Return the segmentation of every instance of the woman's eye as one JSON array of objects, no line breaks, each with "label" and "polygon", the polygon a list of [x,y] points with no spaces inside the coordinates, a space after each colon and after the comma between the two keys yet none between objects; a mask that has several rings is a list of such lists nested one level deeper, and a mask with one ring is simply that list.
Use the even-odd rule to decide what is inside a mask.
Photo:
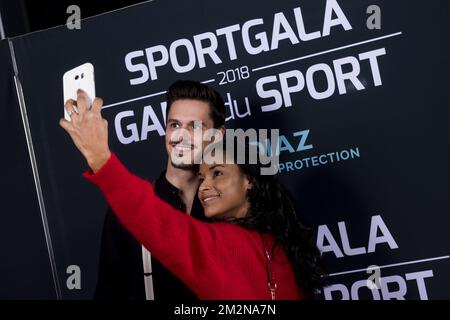
[{"label": "woman's eye", "polygon": [[214,176],[221,176],[222,174],[222,172],[220,171],[214,171]]}]

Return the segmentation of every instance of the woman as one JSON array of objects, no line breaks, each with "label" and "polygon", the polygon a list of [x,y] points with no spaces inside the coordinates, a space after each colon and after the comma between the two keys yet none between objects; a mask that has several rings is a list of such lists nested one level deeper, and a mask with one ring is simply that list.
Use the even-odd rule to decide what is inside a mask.
[{"label": "woman", "polygon": [[90,110],[85,107],[84,93],[80,92],[76,109],[72,100],[65,105],[73,121],[60,120],[60,124],[68,133],[89,164],[90,170],[84,173],[85,177],[99,187],[104,194],[109,204],[124,226],[162,263],[183,281],[202,299],[300,299],[313,297],[315,289],[321,288],[322,271],[319,265],[320,256],[311,239],[311,231],[303,227],[298,219],[290,197],[273,176],[260,176],[258,165],[236,164],[234,155],[226,154],[226,164],[201,164],[199,174],[201,182],[198,195],[204,207],[206,216],[215,219],[213,223],[202,222],[179,212],[156,196],[150,183],[131,174],[108,148],[107,125],[100,113],[102,102],[96,97]]},{"label": "woman", "polygon": [[[235,154],[228,154],[223,164],[209,164],[202,163],[199,170],[200,184],[198,195],[204,208],[204,215],[216,221],[224,221],[235,224],[248,230],[256,231],[264,237],[269,238],[270,243],[265,243],[264,248],[265,255],[272,259],[276,250],[284,251],[282,255],[286,256],[295,274],[297,287],[300,288],[301,294],[304,298],[313,298],[316,290],[320,290],[324,284],[322,279],[323,273],[319,251],[314,243],[312,230],[303,226],[298,217],[291,196],[274,176],[260,175],[261,169],[260,164],[239,163]],[[274,289],[271,293],[275,294],[277,285],[273,280],[270,287]],[[249,145],[245,144],[245,154],[250,155]]]}]

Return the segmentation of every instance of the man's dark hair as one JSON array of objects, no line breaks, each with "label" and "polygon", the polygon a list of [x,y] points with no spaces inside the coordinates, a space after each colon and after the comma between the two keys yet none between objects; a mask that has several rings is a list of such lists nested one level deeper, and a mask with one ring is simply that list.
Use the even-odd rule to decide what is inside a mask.
[{"label": "man's dark hair", "polygon": [[214,128],[219,128],[225,124],[226,112],[224,102],[220,94],[212,88],[199,82],[190,80],[178,80],[170,86],[166,94],[167,105],[166,116],[167,117],[171,106],[176,100],[185,99],[197,100],[207,102],[210,108],[210,116],[213,121]]}]

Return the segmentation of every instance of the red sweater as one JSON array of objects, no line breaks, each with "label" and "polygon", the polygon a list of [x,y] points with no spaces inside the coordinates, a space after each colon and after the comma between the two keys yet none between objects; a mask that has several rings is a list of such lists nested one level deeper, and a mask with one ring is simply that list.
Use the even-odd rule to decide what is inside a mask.
[{"label": "red sweater", "polygon": [[[273,239],[269,234],[262,235],[255,231],[251,231],[234,224],[223,222],[208,223],[199,221],[184,213],[179,212],[156,196],[150,183],[130,173],[113,153],[107,163],[95,174],[90,169],[82,175],[99,187],[104,194],[107,201],[123,225],[165,266],[195,292],[200,299],[231,299],[260,300],[271,299],[268,283],[267,263],[263,242],[271,246]],[[275,299],[302,299],[301,294],[296,283],[295,275],[283,249],[278,248],[271,260],[272,274],[277,284]]]}]

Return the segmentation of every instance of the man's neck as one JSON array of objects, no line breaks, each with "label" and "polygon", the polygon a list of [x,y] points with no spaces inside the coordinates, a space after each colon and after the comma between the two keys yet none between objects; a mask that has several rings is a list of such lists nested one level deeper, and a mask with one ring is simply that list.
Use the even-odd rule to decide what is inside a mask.
[{"label": "man's neck", "polygon": [[169,160],[165,176],[169,183],[170,183],[178,189],[181,190],[181,197],[186,206],[187,213],[190,213],[192,206],[193,200],[196,195],[198,184],[198,179],[197,172],[193,169],[185,168],[177,168],[172,165]]}]

